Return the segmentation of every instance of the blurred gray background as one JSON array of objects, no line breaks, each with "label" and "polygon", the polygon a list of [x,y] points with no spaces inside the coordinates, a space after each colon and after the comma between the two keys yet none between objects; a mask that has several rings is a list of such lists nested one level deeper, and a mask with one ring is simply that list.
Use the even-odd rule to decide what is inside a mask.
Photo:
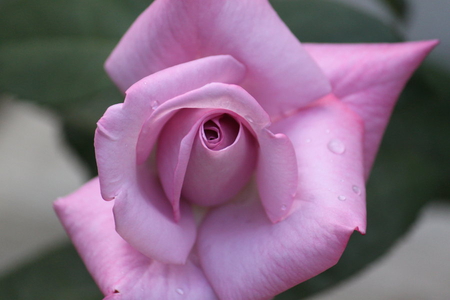
[{"label": "blurred gray background", "polygon": [[[3,99],[0,103],[0,190],[0,275],[68,239],[53,212],[51,205],[56,198],[72,192],[87,180],[87,173],[62,141],[58,119],[47,112],[30,104],[11,99]],[[435,202],[426,208],[412,230],[385,256],[348,281],[313,298],[314,300],[339,299],[345,300],[372,299],[407,300],[450,300],[450,205],[439,202]],[[405,29],[409,40],[440,38],[442,43],[432,54],[430,59],[450,67],[450,0],[413,0],[411,4],[409,23]],[[339,0],[351,4],[380,16],[389,23],[391,19],[389,13],[374,0]]]}]

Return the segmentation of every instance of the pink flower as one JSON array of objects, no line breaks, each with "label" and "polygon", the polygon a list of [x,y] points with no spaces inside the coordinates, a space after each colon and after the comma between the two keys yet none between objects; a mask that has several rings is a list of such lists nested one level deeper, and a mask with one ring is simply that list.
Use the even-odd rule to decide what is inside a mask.
[{"label": "pink flower", "polygon": [[99,176],[74,193],[55,202],[56,211],[92,275],[107,299],[267,299],[326,270],[338,261],[353,230],[365,233],[365,184],[394,103],[406,81],[434,45],[435,41],[396,44],[350,45],[311,44],[302,46],[289,31],[266,1],[249,0],[229,1],[180,1],[158,0],[144,12],[131,27],[107,61],[106,69],[119,88],[126,92],[125,103],[111,106],[98,123],[95,142]]}]

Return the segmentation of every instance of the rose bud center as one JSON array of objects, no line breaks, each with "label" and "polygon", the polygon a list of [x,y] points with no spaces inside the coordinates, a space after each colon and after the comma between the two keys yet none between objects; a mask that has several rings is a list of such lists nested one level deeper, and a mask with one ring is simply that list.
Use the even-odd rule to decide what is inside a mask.
[{"label": "rose bud center", "polygon": [[194,141],[182,188],[182,197],[191,202],[203,206],[213,206],[226,202],[235,196],[248,182],[255,168],[257,152],[257,143],[255,139],[248,129],[232,116],[228,114],[221,114],[213,116],[209,116],[199,128],[197,137]]}]

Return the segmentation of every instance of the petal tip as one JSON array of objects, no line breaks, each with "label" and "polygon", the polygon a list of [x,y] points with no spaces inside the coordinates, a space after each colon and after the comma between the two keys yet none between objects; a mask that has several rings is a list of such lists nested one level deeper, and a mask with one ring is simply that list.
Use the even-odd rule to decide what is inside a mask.
[{"label": "petal tip", "polygon": [[356,226],[354,229],[354,230],[359,232],[362,235],[366,235],[366,226],[364,225],[359,225],[361,226]]}]

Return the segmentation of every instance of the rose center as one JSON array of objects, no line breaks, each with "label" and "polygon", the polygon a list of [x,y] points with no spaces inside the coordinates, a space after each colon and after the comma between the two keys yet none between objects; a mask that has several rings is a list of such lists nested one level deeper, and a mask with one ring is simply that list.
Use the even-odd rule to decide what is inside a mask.
[{"label": "rose center", "polygon": [[220,131],[217,125],[217,124],[212,121],[208,121],[203,125],[204,135],[207,141],[211,141],[215,140],[220,139]]},{"label": "rose center", "polygon": [[234,118],[227,114],[223,114],[218,116],[217,116],[210,119],[205,122],[202,127],[202,136],[203,142],[208,149],[215,150],[220,150],[225,148],[233,144],[237,137],[240,129],[240,125]]},{"label": "rose center", "polygon": [[250,132],[237,120],[229,114],[212,115],[211,117],[205,120],[199,129],[198,138],[194,141],[182,188],[182,196],[187,200],[201,206],[211,206],[218,205],[227,201],[234,197],[248,182],[255,167],[256,159],[256,141]]},{"label": "rose center", "polygon": [[220,137],[219,132],[220,131],[208,129],[205,129],[205,135],[208,141],[211,141],[219,138]]}]

